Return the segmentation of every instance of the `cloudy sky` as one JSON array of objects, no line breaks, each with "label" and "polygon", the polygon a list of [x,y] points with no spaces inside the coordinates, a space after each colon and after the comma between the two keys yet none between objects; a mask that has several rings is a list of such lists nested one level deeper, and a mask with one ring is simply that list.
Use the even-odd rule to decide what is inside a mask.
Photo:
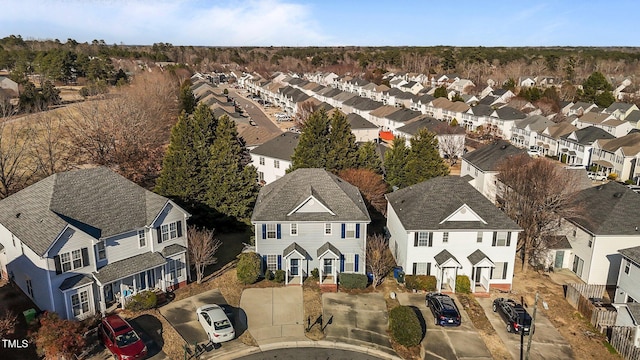
[{"label": "cloudy sky", "polygon": [[425,0],[233,0],[3,0],[0,6],[0,36],[19,35],[26,39],[58,39],[64,43],[69,37],[79,42],[90,42],[95,39],[103,40],[108,44],[145,45],[162,42],[178,45],[230,46],[338,46],[342,45],[379,46],[428,46],[441,45],[464,46],[640,46],[640,37],[634,21],[640,11],[640,0],[542,0],[538,1],[510,0],[469,1]]}]

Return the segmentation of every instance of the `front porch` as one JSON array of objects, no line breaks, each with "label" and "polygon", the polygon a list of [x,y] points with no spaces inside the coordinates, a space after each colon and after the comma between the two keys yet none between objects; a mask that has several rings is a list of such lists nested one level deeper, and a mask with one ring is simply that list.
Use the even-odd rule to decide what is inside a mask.
[{"label": "front porch", "polygon": [[285,285],[301,286],[306,278],[308,277],[308,271],[310,257],[306,250],[297,244],[294,242],[286,248],[283,252],[284,263],[285,267]]}]

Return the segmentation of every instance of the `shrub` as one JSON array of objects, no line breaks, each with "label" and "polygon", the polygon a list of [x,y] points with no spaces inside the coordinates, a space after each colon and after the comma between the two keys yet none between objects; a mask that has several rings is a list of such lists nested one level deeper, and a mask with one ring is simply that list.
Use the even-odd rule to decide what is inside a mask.
[{"label": "shrub", "polygon": [[245,253],[241,253],[239,256],[239,260],[237,266],[237,278],[241,283],[246,285],[255,283],[259,278],[261,274],[261,264],[262,262],[260,257],[257,253],[253,252],[249,252]]},{"label": "shrub", "polygon": [[437,286],[437,281],[435,276],[427,275],[405,275],[405,285],[407,289],[415,290],[430,291],[435,291]]},{"label": "shrub", "polygon": [[279,283],[283,283],[285,280],[285,276],[286,272],[283,270],[277,270],[276,269],[275,274],[273,281]]},{"label": "shrub", "polygon": [[389,321],[390,333],[394,340],[400,344],[408,347],[418,345],[423,337],[422,328],[419,320],[414,310],[408,306],[399,306],[392,309],[389,313]]},{"label": "shrub", "polygon": [[126,308],[132,311],[141,311],[151,309],[157,306],[157,296],[154,292],[150,291],[142,291],[132,296],[131,300],[126,306]]},{"label": "shrub", "polygon": [[274,280],[274,274],[271,270],[267,270],[264,275],[264,278],[267,280],[272,280],[270,281]]},{"label": "shrub", "polygon": [[46,312],[40,319],[40,327],[35,337],[38,350],[44,354],[45,358],[53,359],[57,359],[62,357],[70,359],[81,352],[87,342],[82,335],[83,329],[81,322],[73,320],[63,320],[55,313]]},{"label": "shrub", "polygon": [[319,272],[318,268],[314,268],[311,272],[311,276],[315,279],[319,279]]},{"label": "shrub", "polygon": [[455,289],[457,293],[463,293],[467,294],[471,292],[471,285],[469,277],[465,275],[458,275],[456,279],[456,289]]},{"label": "shrub", "polygon": [[368,283],[368,279],[366,275],[362,274],[346,273],[340,273],[338,278],[339,280],[339,285],[344,288],[349,289],[365,289]]},{"label": "shrub", "polygon": [[611,173],[606,177],[610,180],[615,181],[617,179],[618,175],[617,173]]}]

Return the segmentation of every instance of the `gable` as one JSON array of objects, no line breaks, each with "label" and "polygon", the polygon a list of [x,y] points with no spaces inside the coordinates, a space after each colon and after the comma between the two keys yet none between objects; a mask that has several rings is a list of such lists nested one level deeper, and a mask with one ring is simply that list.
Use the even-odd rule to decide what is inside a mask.
[{"label": "gable", "polygon": [[462,221],[467,222],[472,221],[481,222],[486,225],[488,223],[485,221],[476,213],[465,203],[443,220],[439,223],[442,224],[448,222]]},{"label": "gable", "polygon": [[331,210],[315,197],[311,195],[301,203],[293,210],[287,215],[289,216],[295,213],[328,213],[332,215],[335,215]]}]

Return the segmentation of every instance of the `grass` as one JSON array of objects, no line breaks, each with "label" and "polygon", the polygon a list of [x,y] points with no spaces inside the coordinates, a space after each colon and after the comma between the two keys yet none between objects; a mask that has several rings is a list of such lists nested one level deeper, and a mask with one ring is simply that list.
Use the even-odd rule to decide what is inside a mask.
[{"label": "grass", "polygon": [[609,352],[610,353],[615,355],[616,353],[617,355],[617,350],[608,342],[606,340],[602,340],[603,344],[605,347]]},{"label": "grass", "polygon": [[[303,287],[303,292],[304,320],[310,319],[310,323],[314,323],[321,317],[323,312],[322,301],[322,294],[318,284],[318,279],[310,277],[305,280]],[[305,336],[310,339],[315,341],[324,339],[325,335],[319,324],[315,323],[309,330],[305,332]],[[306,331],[306,322],[305,324],[305,329]]]}]

